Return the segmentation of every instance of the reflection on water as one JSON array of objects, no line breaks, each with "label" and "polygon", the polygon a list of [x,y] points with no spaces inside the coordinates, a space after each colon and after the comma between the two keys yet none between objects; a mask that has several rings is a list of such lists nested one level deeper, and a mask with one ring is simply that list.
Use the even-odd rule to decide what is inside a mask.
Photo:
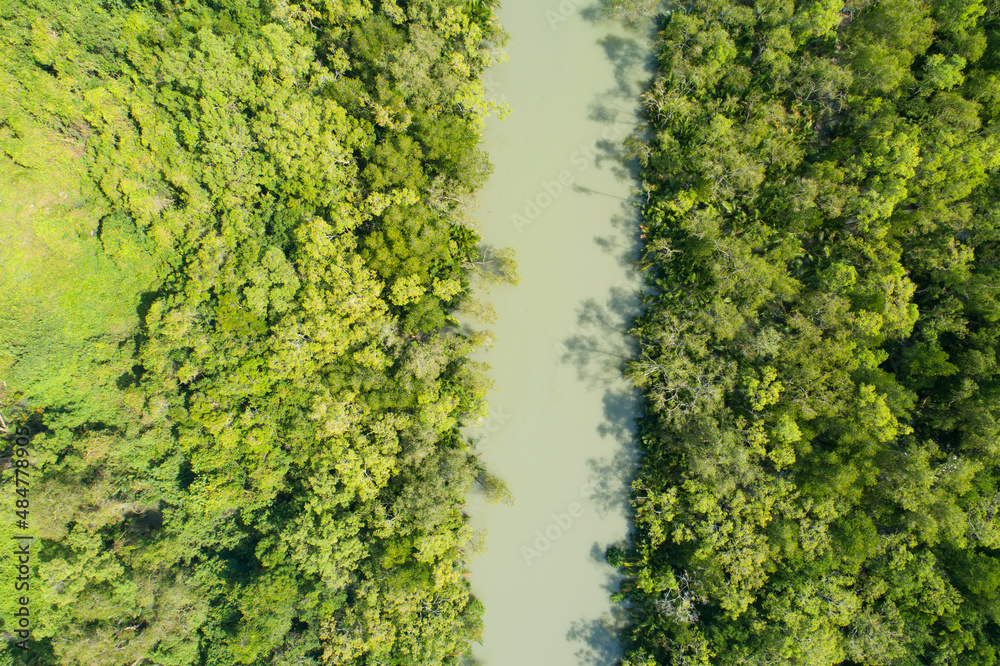
[{"label": "reflection on water", "polygon": [[628,485],[634,464],[633,436],[638,397],[620,374],[632,350],[625,333],[640,308],[641,277],[636,273],[637,225],[633,200],[634,173],[621,144],[637,125],[637,99],[648,76],[649,49],[643,38],[596,18],[593,5],[582,0],[505,0],[499,17],[513,39],[508,46],[509,61],[487,74],[490,93],[507,101],[513,111],[508,121],[488,123],[485,146],[495,166],[493,178],[480,196],[484,241],[516,248],[521,278],[519,287],[498,289],[489,296],[498,314],[495,348],[480,357],[492,365],[496,391],[489,397],[491,411],[503,415],[477,447],[490,469],[508,483],[516,498],[514,506],[487,506],[476,493],[468,503],[474,527],[488,529],[487,552],[472,561],[472,588],[486,606],[484,641],[475,651],[477,663],[498,666],[613,665],[620,654],[615,636],[624,612],[608,599],[617,586],[617,572],[603,560],[606,547],[626,538]]}]

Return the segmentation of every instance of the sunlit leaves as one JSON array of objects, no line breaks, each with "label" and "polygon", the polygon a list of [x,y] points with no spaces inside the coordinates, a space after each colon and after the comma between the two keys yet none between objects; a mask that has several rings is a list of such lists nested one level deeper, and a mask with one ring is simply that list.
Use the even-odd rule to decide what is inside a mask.
[{"label": "sunlit leaves", "polygon": [[[638,663],[906,663],[919,661],[992,663],[996,647],[992,615],[982,613],[995,596],[993,560],[974,545],[996,541],[996,447],[987,443],[999,433],[995,360],[995,186],[995,99],[986,91],[997,62],[980,58],[999,27],[977,0],[886,3],[762,0],[751,7],[724,0],[706,0],[672,8],[659,34],[659,70],[643,100],[651,128],[630,146],[643,167],[644,268],[657,291],[634,329],[640,349],[628,372],[647,400],[641,431],[643,465],[634,487],[635,537],[613,557],[626,576],[621,594],[635,610],[630,659]],[[701,590],[681,619],[662,590],[684,570]],[[978,571],[985,584],[962,582]]]}]

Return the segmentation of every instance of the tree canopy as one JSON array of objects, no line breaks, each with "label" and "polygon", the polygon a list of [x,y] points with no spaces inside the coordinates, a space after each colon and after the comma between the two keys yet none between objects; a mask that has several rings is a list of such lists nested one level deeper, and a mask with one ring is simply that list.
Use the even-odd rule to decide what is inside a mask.
[{"label": "tree canopy", "polygon": [[[491,169],[478,144],[484,116],[493,110],[483,99],[479,76],[505,40],[488,2],[418,0],[413,2],[184,0],[176,2],[23,0],[1,4],[0,203],[12,219],[2,251],[5,302],[0,361],[5,386],[32,407],[32,529],[38,543],[32,573],[32,664],[282,665],[455,663],[481,631],[481,607],[464,578],[473,538],[462,510],[469,485],[484,472],[459,427],[483,413],[488,377],[467,355],[486,339],[459,326],[453,313],[470,299],[484,252],[465,206]],[[501,267],[515,280],[510,259]]]},{"label": "tree canopy", "polygon": [[997,240],[1000,232],[1000,87],[1000,5],[991,0],[807,1],[681,0],[659,21],[657,73],[642,99],[649,127],[629,142],[642,169],[644,266],[654,291],[634,331],[641,349],[627,371],[646,398],[639,439],[643,462],[633,486],[634,535],[608,554],[626,576],[618,594],[631,616],[625,664],[996,664],[999,651],[997,506],[1000,500]]}]

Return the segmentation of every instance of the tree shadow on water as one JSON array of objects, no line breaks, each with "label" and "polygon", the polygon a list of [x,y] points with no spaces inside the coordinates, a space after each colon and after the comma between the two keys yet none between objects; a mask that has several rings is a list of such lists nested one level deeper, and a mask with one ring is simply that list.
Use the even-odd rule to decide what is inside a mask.
[{"label": "tree shadow on water", "polygon": [[601,304],[596,298],[587,299],[578,307],[575,333],[564,341],[561,361],[576,367],[579,379],[587,383],[589,389],[607,388],[623,380],[624,365],[635,355],[635,345],[627,333],[639,311],[641,300],[641,293],[633,280],[625,280],[621,283],[612,286],[605,303]]},{"label": "tree shadow on water", "polygon": [[639,313],[641,305],[641,294],[634,275],[611,287],[603,304],[594,298],[583,301],[578,309],[575,333],[563,341],[562,363],[574,365],[578,376],[591,390],[602,390],[603,419],[597,427],[598,435],[614,442],[608,457],[589,459],[588,495],[601,516],[614,513],[629,516],[629,486],[636,464],[635,446],[636,418],[641,413],[639,393],[624,377],[625,366],[636,354],[635,341],[627,334]]},{"label": "tree shadow on water", "polygon": [[625,613],[619,608],[615,608],[596,619],[583,619],[575,621],[567,634],[567,639],[581,646],[576,650],[577,663],[583,666],[611,666],[619,661],[622,655],[618,637],[621,630],[625,624]]},{"label": "tree shadow on water", "polygon": [[604,37],[599,42],[614,69],[614,75],[616,86],[605,94],[629,102],[629,108],[633,113],[638,96],[644,89],[642,76],[650,71],[649,45],[644,45],[641,40],[633,37],[624,37],[612,34]]},{"label": "tree shadow on water", "polygon": [[635,418],[640,411],[640,400],[638,391],[630,387],[614,390],[608,390],[603,398],[604,414],[606,420],[598,429],[601,437],[609,437],[620,443],[624,444],[632,442],[636,433]]},{"label": "tree shadow on water", "polygon": [[[563,342],[562,362],[574,365],[580,379],[593,389],[602,391],[603,418],[597,428],[599,435],[609,441],[605,454],[588,459],[588,497],[600,516],[622,516],[631,520],[630,487],[640,455],[635,444],[638,417],[643,413],[640,394],[622,375],[627,363],[637,355],[636,343],[628,334],[642,310],[643,282],[637,270],[642,244],[637,194],[640,189],[639,165],[624,143],[628,136],[645,132],[639,98],[647,88],[656,68],[655,21],[638,20],[625,31],[610,27],[613,22],[604,11],[607,0],[599,1],[579,11],[587,21],[610,26],[598,42],[613,70],[613,83],[594,97],[589,109],[589,118],[604,126],[603,136],[596,143],[595,162],[632,186],[632,196],[624,197],[580,184],[573,189],[597,197],[614,196],[622,202],[607,231],[593,241],[628,270],[621,280],[610,288],[606,296],[586,299],[578,305],[576,330]],[[614,606],[599,618],[583,618],[574,622],[566,637],[577,646],[577,663],[589,666],[612,666],[621,660],[620,635],[628,620],[622,606]],[[617,590],[622,576],[605,562],[606,544],[595,543],[591,555],[606,570],[605,589],[609,596]]]},{"label": "tree shadow on water", "polygon": [[[626,35],[610,33],[597,40],[613,70],[614,85],[598,94],[590,105],[589,118],[606,126],[613,139],[600,142],[597,147],[599,152],[598,163],[609,160],[616,163],[616,175],[623,178],[637,179],[638,167],[623,145],[624,140],[633,133],[643,131],[643,116],[639,102],[640,96],[648,88],[657,66],[657,51],[655,47],[655,22],[646,20],[630,25]],[[620,21],[609,17],[603,7],[603,1],[597,5],[582,8],[580,12],[584,19],[595,24],[621,25]]]},{"label": "tree shadow on water", "polygon": [[633,201],[629,198],[627,207],[623,206],[622,213],[613,217],[611,223],[613,230],[610,234],[595,237],[595,243],[607,253],[616,256],[619,264],[624,267],[633,269],[632,275],[638,282],[638,277],[633,273],[640,260],[641,256],[640,232],[638,217]]},{"label": "tree shadow on water", "polygon": [[586,494],[600,516],[619,515],[631,520],[630,487],[638,462],[638,452],[634,444],[637,427],[636,420],[641,411],[641,399],[638,391],[630,386],[608,388],[603,397],[603,422],[596,428],[601,437],[613,440],[616,445],[610,455],[587,459],[589,471]]}]

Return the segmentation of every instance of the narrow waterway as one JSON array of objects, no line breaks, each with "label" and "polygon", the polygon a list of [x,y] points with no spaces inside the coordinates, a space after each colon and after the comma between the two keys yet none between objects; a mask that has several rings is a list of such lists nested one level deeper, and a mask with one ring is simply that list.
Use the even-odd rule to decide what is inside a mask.
[{"label": "narrow waterway", "polygon": [[634,208],[628,203],[634,182],[619,146],[634,129],[649,49],[643,38],[601,18],[590,0],[505,0],[499,17],[512,38],[506,49],[510,60],[487,73],[487,93],[506,100],[513,114],[506,120],[488,122],[485,145],[496,170],[480,197],[484,242],[516,248],[521,285],[494,290],[489,297],[498,314],[495,348],[479,356],[491,365],[496,389],[489,399],[492,417],[474,431],[488,468],[507,482],[516,498],[514,506],[489,506],[476,494],[468,504],[474,527],[488,530],[487,553],[472,561],[472,587],[486,607],[484,642],[474,651],[478,661],[489,666],[613,664],[619,654],[614,630],[619,621],[608,597],[616,586],[615,571],[604,560],[604,549],[627,536],[627,484],[633,459],[632,435],[638,399],[619,374],[620,365],[629,352],[625,331],[637,308],[641,280],[632,268],[638,239]]}]

